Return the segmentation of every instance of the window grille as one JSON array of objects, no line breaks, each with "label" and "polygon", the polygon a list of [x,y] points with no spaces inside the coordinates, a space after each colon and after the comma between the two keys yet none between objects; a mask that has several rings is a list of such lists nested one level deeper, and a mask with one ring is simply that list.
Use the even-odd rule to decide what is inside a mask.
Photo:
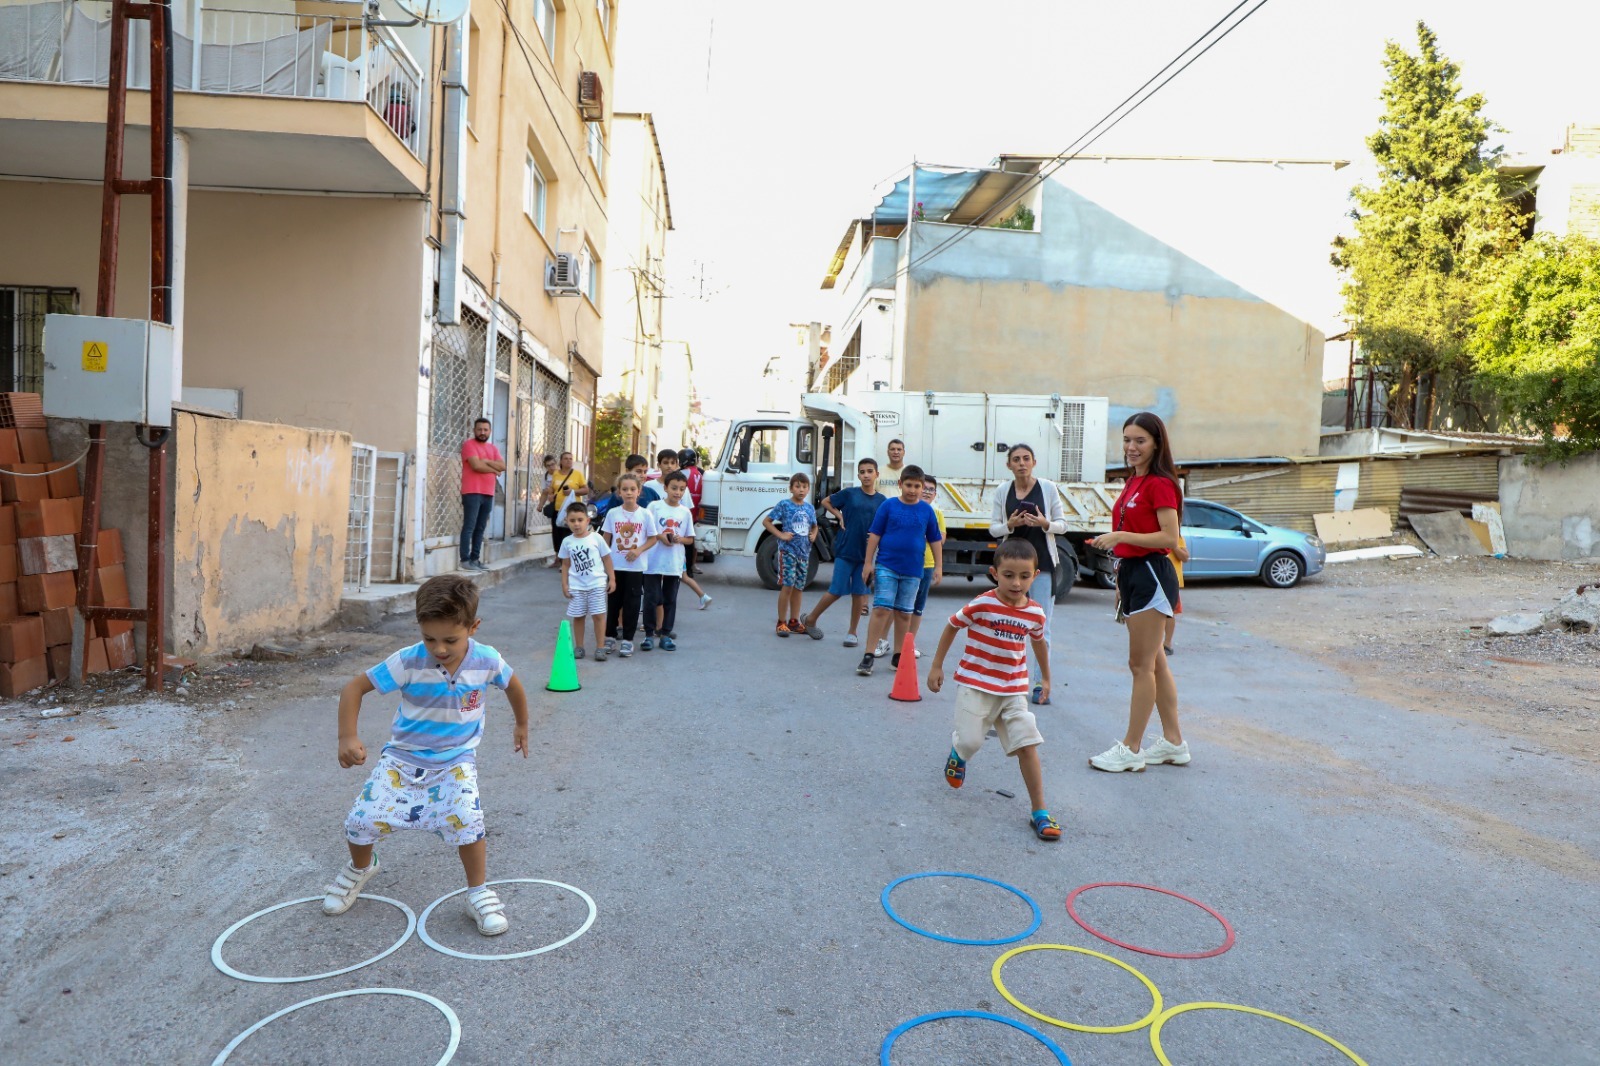
[{"label": "window grille", "polygon": [[484,375],[484,350],[487,334],[487,320],[463,307],[460,325],[435,325],[431,374],[430,430],[428,443],[426,537],[431,538],[459,535],[462,517],[460,495],[461,445],[472,433],[472,421],[483,415]]},{"label": "window grille", "polygon": [[1065,482],[1078,482],[1083,480],[1083,462],[1085,407],[1082,403],[1062,403],[1059,419],[1062,442],[1059,480]]}]

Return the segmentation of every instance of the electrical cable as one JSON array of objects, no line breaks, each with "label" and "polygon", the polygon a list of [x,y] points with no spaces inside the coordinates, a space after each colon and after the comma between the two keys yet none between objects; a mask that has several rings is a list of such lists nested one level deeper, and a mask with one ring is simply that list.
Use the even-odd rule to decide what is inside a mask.
[{"label": "electrical cable", "polygon": [[[1147,88],[1192,51],[1251,0],[1242,0],[1153,75],[1059,153],[1044,164],[1034,176],[1021,184],[1020,191],[1024,194],[1041,185],[1057,170],[1092,145],[1141,106],[1263,7],[1270,0],[1260,0],[1242,16],[1148,92]],[[888,280],[896,280],[983,227],[995,216],[1001,204],[1013,205],[1018,196],[1009,194],[970,223],[963,223],[958,231],[925,252],[912,258]],[[908,202],[908,218],[912,206]]]}]

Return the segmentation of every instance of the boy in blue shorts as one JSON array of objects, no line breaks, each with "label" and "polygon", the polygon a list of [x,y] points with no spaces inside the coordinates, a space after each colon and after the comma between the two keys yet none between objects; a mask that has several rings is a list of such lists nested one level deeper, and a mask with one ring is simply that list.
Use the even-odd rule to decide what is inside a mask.
[{"label": "boy in blue shorts", "polygon": [[[942,537],[935,508],[922,500],[924,472],[916,465],[905,465],[899,473],[899,497],[887,500],[878,510],[870,528],[862,574],[874,584],[873,610],[868,639],[870,649],[886,636],[892,618],[896,632],[892,664],[897,668],[923,576],[925,553],[931,548],[933,555],[932,585],[939,585],[942,575]],[[857,675],[870,676],[876,659],[869,649],[856,669]]]},{"label": "boy in blue shorts", "polygon": [[776,633],[778,637],[787,637],[794,633],[806,634],[806,625],[799,620],[802,609],[802,596],[809,570],[809,562],[813,544],[818,534],[818,524],[815,509],[807,500],[811,482],[807,474],[795,473],[790,480],[791,498],[777,504],[763,521],[763,525],[779,542],[776,560],[779,580],[779,594]]},{"label": "boy in blue shorts", "polygon": [[423,639],[353,679],[344,687],[339,704],[339,763],[346,768],[366,764],[367,753],[356,730],[362,698],[369,692],[400,693],[400,702],[391,727],[391,736],[344,823],[350,860],[327,890],[322,907],[324,914],[337,915],[348,911],[379,866],[373,847],[379,838],[404,829],[425,829],[457,847],[468,885],[467,908],[481,935],[497,936],[509,928],[502,903],[487,885],[487,855],[482,808],[478,792],[475,752],[483,733],[488,685],[503,689],[515,715],[514,751],[528,757],[528,713],[524,688],[495,649],[472,639],[479,626],[477,588],[466,576],[452,574],[431,578],[416,593],[416,615]]},{"label": "boy in blue shorts", "polygon": [[808,636],[822,640],[823,634],[816,624],[824,612],[843,596],[851,596],[850,628],[843,641],[845,648],[858,646],[857,626],[867,607],[867,586],[863,573],[867,539],[872,521],[886,497],[876,491],[878,468],[875,458],[863,458],[858,464],[859,487],[847,488],[821,499],[822,507],[839,520],[841,532],[834,545],[835,558],[829,589],[802,620]]}]

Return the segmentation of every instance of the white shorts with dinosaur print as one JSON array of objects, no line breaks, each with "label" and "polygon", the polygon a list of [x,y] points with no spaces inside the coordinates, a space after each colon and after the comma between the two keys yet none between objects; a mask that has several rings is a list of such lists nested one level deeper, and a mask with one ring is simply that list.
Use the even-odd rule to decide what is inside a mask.
[{"label": "white shorts with dinosaur print", "polygon": [[419,829],[434,832],[448,844],[463,847],[484,838],[484,819],[479,795],[475,763],[469,760],[440,770],[426,770],[408,765],[392,755],[383,754],[361,790],[345,822],[346,838],[355,845],[373,845],[385,836],[402,830]]}]

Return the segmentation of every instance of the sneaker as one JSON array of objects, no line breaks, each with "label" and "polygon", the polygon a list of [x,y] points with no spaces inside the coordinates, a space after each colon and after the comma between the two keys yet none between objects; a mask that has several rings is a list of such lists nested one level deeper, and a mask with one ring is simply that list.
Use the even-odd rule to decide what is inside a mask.
[{"label": "sneaker", "polygon": [[607,649],[602,647],[603,648],[597,648],[594,654],[593,659],[594,662],[604,662],[607,658]]},{"label": "sneaker", "polygon": [[890,653],[891,647],[890,641],[886,638],[879,641],[872,654],[874,658],[881,658]]},{"label": "sneaker", "polygon": [[333,883],[328,886],[322,905],[322,910],[325,915],[333,916],[341,914],[348,910],[356,900],[365,884],[380,868],[375,852],[372,860],[366,870],[358,870],[348,861]]},{"label": "sneaker", "polygon": [[574,648],[574,658],[578,660],[584,659],[586,654],[584,647],[580,646]]},{"label": "sneaker", "polygon": [[851,648],[859,646],[859,639],[856,633],[848,633],[843,640],[843,646]]},{"label": "sneaker", "polygon": [[646,651],[653,650],[655,646],[655,639],[651,636],[647,635],[639,645],[639,651]]},{"label": "sneaker", "polygon": [[1050,697],[1042,685],[1035,685],[1032,689],[1029,698],[1030,702],[1037,705],[1050,705]]},{"label": "sneaker", "polygon": [[619,645],[619,652],[620,657],[631,657],[634,652],[634,646],[632,641],[622,640]]},{"label": "sneaker", "polygon": [[663,636],[660,641],[660,646],[662,650],[675,651],[677,647],[674,639],[670,636]]},{"label": "sneaker", "polygon": [[1121,772],[1125,771],[1142,772],[1145,768],[1145,760],[1142,754],[1129,749],[1119,740],[1105,752],[1090,758],[1089,763],[1093,768],[1108,772]]},{"label": "sneaker", "polygon": [[485,572],[488,568],[479,560],[468,560],[468,568],[477,572]]},{"label": "sneaker", "polygon": [[703,611],[712,603],[713,597],[708,594],[702,594],[700,597],[699,609]]},{"label": "sneaker", "polygon": [[792,634],[803,635],[807,634],[807,628],[802,620],[791,618],[787,623],[789,629]]},{"label": "sneaker", "polygon": [[919,649],[914,649],[915,658],[920,659],[924,656]]},{"label": "sneaker", "polygon": [[776,625],[776,635],[781,638],[786,638],[791,635],[791,631],[785,622],[779,621]]},{"label": "sneaker", "polygon": [[947,783],[952,788],[959,788],[963,785],[966,773],[966,762],[960,758],[956,751],[953,747],[948,756],[944,774]]},{"label": "sneaker", "polygon": [[488,936],[497,936],[507,931],[509,924],[504,915],[505,908],[492,888],[485,887],[467,894],[467,912],[473,919],[481,935]]},{"label": "sneaker", "polygon": [[617,650],[618,642],[616,637],[607,637],[605,641],[605,646],[604,650],[609,653],[613,653]]},{"label": "sneaker", "polygon": [[856,673],[860,676],[872,676],[875,660],[874,656],[869,654],[864,656],[856,669]]},{"label": "sneaker", "polygon": [[1161,736],[1153,739],[1147,738],[1140,752],[1146,765],[1170,764],[1179,766],[1188,764],[1192,758],[1186,741],[1178,745],[1174,745]]}]

